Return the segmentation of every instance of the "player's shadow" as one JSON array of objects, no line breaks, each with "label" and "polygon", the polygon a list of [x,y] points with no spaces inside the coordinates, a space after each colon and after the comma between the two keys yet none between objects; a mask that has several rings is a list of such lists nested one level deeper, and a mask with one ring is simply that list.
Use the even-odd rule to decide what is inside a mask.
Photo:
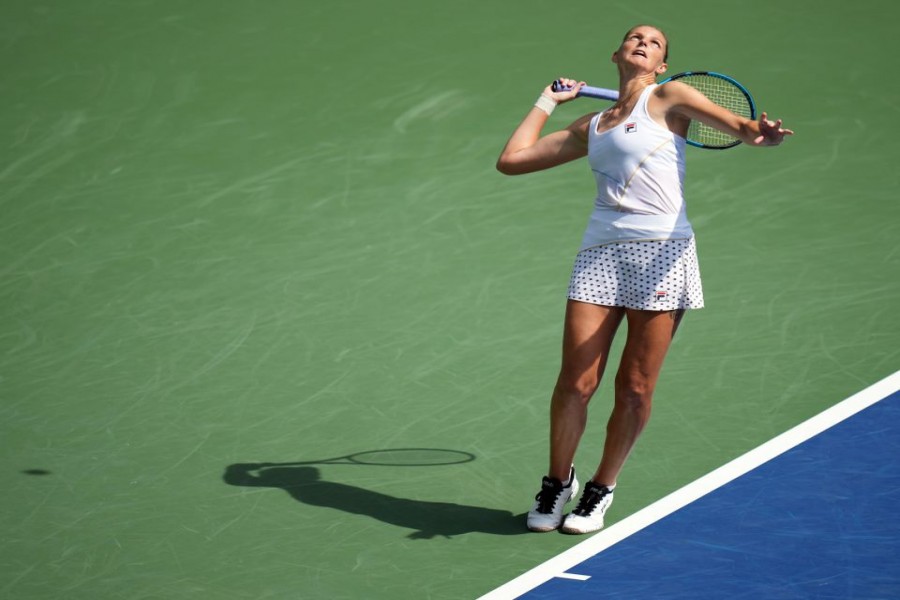
[{"label": "player's shadow", "polygon": [[346,512],[367,516],[392,525],[414,530],[408,537],[414,539],[428,539],[438,536],[450,537],[461,534],[477,532],[499,535],[516,535],[526,533],[525,514],[515,515],[508,511],[451,503],[406,499],[346,484],[322,480],[319,469],[309,466],[265,465],[251,464],[234,464],[227,467],[223,479],[227,484],[237,486],[279,488],[285,490],[297,501],[308,505],[333,508]]}]

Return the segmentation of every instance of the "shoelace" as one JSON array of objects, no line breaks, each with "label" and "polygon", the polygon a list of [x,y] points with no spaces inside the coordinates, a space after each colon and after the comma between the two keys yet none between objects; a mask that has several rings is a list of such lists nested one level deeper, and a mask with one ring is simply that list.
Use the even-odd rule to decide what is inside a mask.
[{"label": "shoelace", "polygon": [[588,516],[605,497],[613,492],[605,486],[600,486],[588,484],[584,494],[579,501],[577,507],[573,510],[573,514],[580,516]]},{"label": "shoelace", "polygon": [[562,483],[545,478],[541,489],[535,497],[535,499],[538,503],[538,512],[545,514],[551,513],[557,500],[563,489]]}]

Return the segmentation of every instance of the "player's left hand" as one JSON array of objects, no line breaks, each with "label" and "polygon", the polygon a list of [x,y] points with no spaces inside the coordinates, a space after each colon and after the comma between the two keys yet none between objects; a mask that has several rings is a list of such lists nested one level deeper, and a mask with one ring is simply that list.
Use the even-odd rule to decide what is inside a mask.
[{"label": "player's left hand", "polygon": [[782,128],[782,120],[770,121],[767,117],[767,113],[763,112],[758,122],[760,135],[753,140],[753,145],[764,146],[770,146],[779,145],[783,141],[785,137],[794,134],[793,130]]}]

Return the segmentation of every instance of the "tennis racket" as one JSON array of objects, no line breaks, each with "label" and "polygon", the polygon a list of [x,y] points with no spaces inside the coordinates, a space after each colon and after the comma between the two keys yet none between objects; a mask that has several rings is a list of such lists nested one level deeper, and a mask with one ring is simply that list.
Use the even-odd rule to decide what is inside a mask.
[{"label": "tennis racket", "polygon": [[[741,84],[729,76],[714,72],[698,71],[689,71],[674,75],[660,82],[662,84],[671,81],[678,80],[690,85],[702,93],[713,102],[743,117],[751,119],[756,119],[756,105],[749,91]],[[727,149],[740,144],[741,140],[695,120],[691,120],[687,134],[687,143],[693,146],[708,149]],[[618,90],[586,86],[579,91],[578,96],[614,101],[618,100]],[[553,91],[565,91],[570,88],[555,81],[552,86]]]}]

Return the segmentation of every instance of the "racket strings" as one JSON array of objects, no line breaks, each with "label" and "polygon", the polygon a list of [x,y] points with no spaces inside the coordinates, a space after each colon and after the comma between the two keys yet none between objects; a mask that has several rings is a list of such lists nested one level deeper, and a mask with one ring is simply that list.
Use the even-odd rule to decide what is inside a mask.
[{"label": "racket strings", "polygon": [[[699,90],[713,102],[739,115],[749,118],[754,117],[750,102],[742,90],[727,80],[722,78],[703,74],[694,74],[680,79],[684,82]],[[688,139],[710,147],[728,147],[740,141],[736,138],[693,119],[688,130]]]}]

